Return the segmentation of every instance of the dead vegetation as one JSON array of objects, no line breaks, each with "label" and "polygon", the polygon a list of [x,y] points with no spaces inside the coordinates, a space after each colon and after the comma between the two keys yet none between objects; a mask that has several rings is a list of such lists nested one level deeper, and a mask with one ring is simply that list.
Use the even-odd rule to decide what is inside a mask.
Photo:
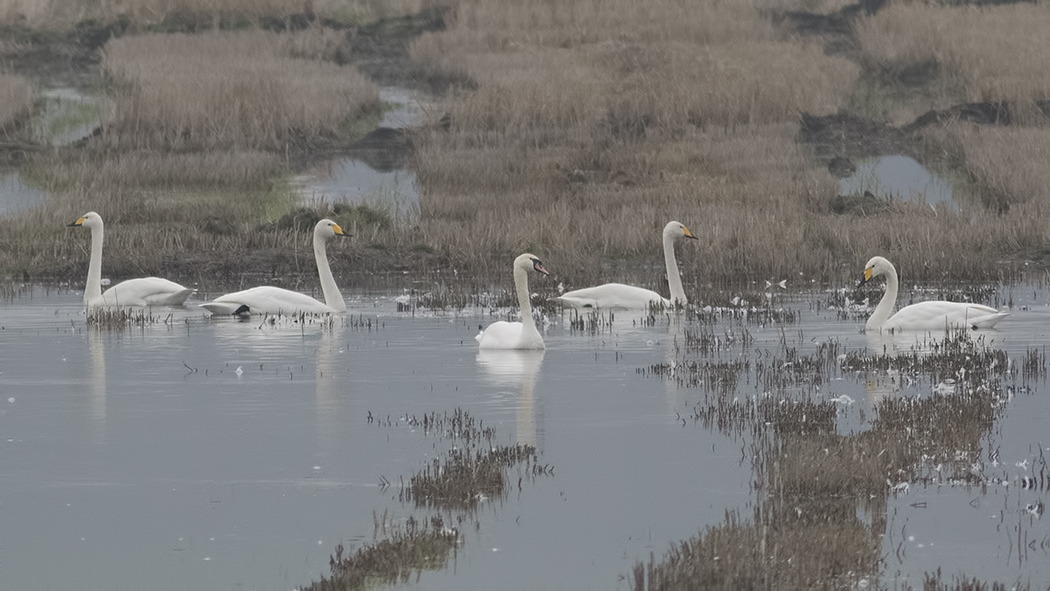
[{"label": "dead vegetation", "polygon": [[[389,47],[361,39],[371,33],[398,35],[399,48],[425,29],[408,49],[414,64],[400,64],[417,82],[445,92],[426,128],[411,134],[421,205],[370,239],[359,265],[373,270],[448,261],[472,275],[500,272],[507,257],[528,249],[555,262],[567,289],[614,279],[661,288],[658,229],[672,218],[690,225],[703,240],[679,253],[688,292],[763,278],[837,281],[876,252],[897,261],[917,281],[1015,279],[1017,270],[1001,261],[1041,249],[1050,237],[1039,174],[1043,127],[1036,126],[1039,101],[1046,101],[1042,49],[1024,47],[1026,31],[1043,30],[1043,5],[972,8],[895,4],[869,15],[855,9],[856,51],[829,51],[819,35],[798,34],[774,16],[779,7],[736,0],[684,10],[678,2],[452,2],[425,28],[393,19],[366,26],[353,19],[425,8],[414,3],[315,2],[308,10],[293,2],[141,2],[84,6],[79,15],[100,19],[128,17],[102,50],[111,105],[100,133],[75,150],[30,159],[35,181],[54,196],[46,211],[0,220],[0,235],[18,236],[20,257],[0,261],[6,273],[61,275],[69,266],[48,252],[52,220],[108,200],[107,220],[148,220],[147,213],[182,220],[179,238],[152,247],[149,260],[123,262],[118,269],[168,262],[174,275],[233,272],[231,261],[207,262],[217,257],[242,260],[259,272],[258,238],[247,235],[289,213],[296,203],[284,180],[296,162],[285,150],[305,152],[349,141],[375,121],[374,85],[352,71],[362,58],[372,73]],[[822,159],[864,145],[916,155],[947,155],[959,181],[981,198],[962,215],[918,206],[845,207]],[[842,116],[866,102],[881,104],[872,111],[939,109],[921,128],[894,128],[894,139],[828,136],[828,154],[799,143],[799,120]],[[1013,127],[970,132],[951,125],[953,100],[1010,101]],[[1009,38],[1010,51],[998,51],[988,39]],[[294,249],[296,244],[271,236],[274,248]],[[1010,149],[996,150],[998,132]],[[173,211],[190,206],[193,217]]]},{"label": "dead vegetation", "polygon": [[336,137],[346,135],[354,121],[380,109],[377,86],[354,69],[323,60],[327,52],[322,29],[283,34],[264,31],[222,32],[129,36],[110,41],[105,48],[101,67],[112,88],[113,118],[104,118],[98,148],[177,151],[188,150],[283,150],[300,137]]},{"label": "dead vegetation", "polygon": [[[552,253],[576,287],[602,278],[619,279],[642,263],[642,284],[659,283],[644,262],[659,263],[658,244],[645,236],[669,218],[699,227],[701,253],[684,253],[679,261],[693,281],[732,282],[734,278],[805,276],[824,281],[875,252],[906,261],[921,280],[997,275],[1002,255],[1045,242],[1047,225],[1020,214],[1003,217],[1001,207],[969,211],[965,218],[914,206],[890,207],[862,218],[834,213],[835,182],[796,141],[798,113],[831,114],[854,102],[862,62],[827,56],[817,43],[783,35],[753,4],[726,3],[683,13],[675,3],[616,3],[615,9],[566,2],[459,4],[448,31],[426,34],[413,44],[412,55],[418,66],[446,79],[451,88],[441,124],[420,138],[417,169],[429,195],[420,213],[429,242],[443,245],[455,259],[471,260],[493,251],[507,254],[523,248]],[[940,37],[914,33],[898,45],[894,27],[876,25],[887,10],[859,20],[868,62],[887,68],[928,58],[923,50],[951,32],[953,12],[926,6],[924,15],[899,20],[937,29]],[[998,87],[1001,78],[967,82],[974,88]],[[917,152],[943,150],[932,134]],[[1005,100],[1018,96],[975,94],[969,100]],[[1041,79],[1035,75],[1025,100],[1036,99]],[[959,65],[976,58],[955,44]],[[1010,166],[1041,169],[1029,156]],[[970,12],[975,22],[993,8]],[[1033,70],[1034,62],[1010,68]],[[979,185],[988,175],[973,175]]]},{"label": "dead vegetation", "polygon": [[0,74],[0,131],[5,133],[14,125],[24,120],[32,111],[34,92],[31,82],[25,76],[10,74]]},{"label": "dead vegetation", "polygon": [[464,513],[474,512],[483,502],[502,500],[509,491],[507,471],[517,467],[522,477],[532,478],[538,475],[548,475],[553,471],[550,466],[539,462],[535,447],[525,444],[499,445],[494,443],[495,431],[474,418],[470,413],[458,408],[451,413],[406,416],[398,422],[422,430],[423,434],[451,443],[450,448],[429,462],[401,486],[398,497],[401,503],[412,503],[415,507]]},{"label": "dead vegetation", "polygon": [[366,21],[386,16],[418,11],[426,5],[426,0],[313,0],[305,3],[301,0],[125,0],[115,2],[71,2],[63,0],[0,0],[0,19],[9,22],[24,22],[29,26],[67,27],[86,20],[109,22],[125,17],[137,27],[177,28],[191,26],[206,28],[250,24],[268,20],[285,21],[291,15],[314,15],[335,20]]},{"label": "dead vegetation", "polygon": [[931,61],[938,64],[962,84],[963,102],[1009,102],[1034,108],[1035,101],[1049,99],[1050,74],[1041,65],[1050,60],[1050,47],[1036,41],[1050,26],[1050,13],[1045,5],[1022,3],[987,7],[953,6],[903,2],[894,4],[857,23],[857,35],[865,55],[883,68],[890,69]]},{"label": "dead vegetation", "polygon": [[[474,519],[475,530],[481,526],[475,518],[477,508],[484,502],[501,501],[508,492],[506,471],[517,466],[522,471],[517,484],[520,490],[522,478],[552,474],[552,467],[538,463],[535,448],[528,445],[494,445],[496,431],[459,407],[451,412],[383,418],[368,414],[368,422],[380,428],[407,427],[432,439],[435,449],[438,443],[450,446],[442,459],[435,459],[411,478],[408,485],[402,485],[397,498],[400,503],[437,511],[422,521],[411,515],[402,523],[392,521],[385,510],[381,516],[373,513],[376,524],[373,541],[348,554],[340,543],[330,558],[331,575],[302,589],[317,591],[350,590],[374,588],[378,584],[394,585],[408,583],[413,573],[418,578],[421,571],[443,569],[464,542],[459,529],[468,519]],[[391,481],[381,477],[381,489],[386,490]]]},{"label": "dead vegetation", "polygon": [[[728,512],[724,524],[709,527],[691,539],[676,543],[658,560],[655,556],[635,564],[632,574],[634,589],[724,588],[729,589],[879,587],[884,550],[882,539],[886,526],[886,505],[889,495],[906,490],[909,485],[980,486],[988,482],[981,469],[986,439],[1009,396],[1006,385],[1017,377],[1005,353],[961,332],[930,343],[923,351],[893,354],[841,350],[834,342],[821,344],[812,355],[799,355],[788,346],[782,356],[730,354],[744,361],[720,361],[729,351],[690,347],[677,349],[674,367],[653,367],[650,371],[702,392],[702,400],[694,407],[693,421],[743,439],[751,458],[757,501],[752,515]],[[850,376],[891,375],[933,388],[933,394],[916,396],[891,394],[876,399],[871,428],[843,436],[835,431],[841,400],[820,400],[836,378]],[[1023,379],[1027,380],[1030,364],[1037,372],[1041,366],[1038,354],[1026,361]]]},{"label": "dead vegetation", "polygon": [[344,555],[344,546],[339,544],[330,558],[330,575],[308,586],[302,587],[303,591],[347,591],[373,588],[378,585],[395,585],[411,583],[411,577],[424,570],[438,570],[444,568],[455,552],[460,540],[458,531],[447,527],[440,515],[432,515],[428,521],[419,521],[411,517],[402,525],[392,527],[383,538]]}]

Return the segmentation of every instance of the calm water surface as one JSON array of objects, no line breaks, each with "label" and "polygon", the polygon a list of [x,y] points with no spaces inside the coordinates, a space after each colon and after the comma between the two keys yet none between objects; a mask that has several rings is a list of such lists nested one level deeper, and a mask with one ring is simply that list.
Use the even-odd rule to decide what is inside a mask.
[{"label": "calm water surface", "polygon": [[[398,417],[463,409],[497,430],[496,443],[529,442],[555,470],[482,505],[474,526],[464,528],[456,558],[442,571],[422,573],[417,587],[431,589],[494,588],[627,588],[632,564],[722,522],[728,510],[748,515],[755,501],[747,442],[706,429],[687,417],[703,393],[636,370],[673,360],[688,323],[663,318],[646,327],[618,315],[610,330],[573,333],[561,317],[549,319],[545,353],[479,353],[473,335],[494,317],[480,311],[398,313],[393,293],[350,294],[351,315],[331,326],[208,318],[192,307],[173,311],[170,320],[117,332],[86,329],[80,293],[34,290],[0,302],[0,548],[0,588],[235,588],[290,589],[324,575],[335,544],[358,547],[373,540],[374,516],[386,511],[394,521],[428,514],[398,502],[398,486],[441,452],[432,437],[406,426]],[[1046,492],[1016,485],[1050,449],[1050,402],[1043,381],[1015,397],[987,440],[998,461],[985,461],[985,476],[1008,483],[979,488],[917,486],[889,500],[882,580],[920,585],[925,569],[1003,581],[1031,581],[1037,589],[1050,585],[1050,526],[1024,507],[1046,501]],[[784,297],[783,306],[801,311],[801,322],[787,326],[745,325],[755,344],[723,353],[728,357],[775,355],[785,344],[805,353],[832,339],[846,350],[910,345],[865,337],[860,320],[846,320],[814,303],[822,295]],[[1013,295],[1017,309],[985,338],[1017,362],[1032,347],[1042,348],[1050,331],[1047,293]],[[865,428],[861,414],[878,395],[927,396],[932,384],[905,384],[842,373],[816,397],[848,395],[857,402],[843,408],[842,429]],[[728,317],[712,329],[717,333],[743,329]],[[741,398],[760,394],[755,383],[740,381]]]}]

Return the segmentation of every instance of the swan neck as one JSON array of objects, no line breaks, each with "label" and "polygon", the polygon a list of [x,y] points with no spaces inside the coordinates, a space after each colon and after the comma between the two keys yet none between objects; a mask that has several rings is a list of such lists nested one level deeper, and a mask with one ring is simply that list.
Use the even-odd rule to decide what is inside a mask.
[{"label": "swan neck", "polygon": [[867,322],[866,327],[870,329],[881,329],[883,325],[891,316],[897,298],[899,286],[897,273],[892,267],[886,274],[887,277],[885,293],[874,311]]},{"label": "swan neck", "polygon": [[104,229],[102,225],[90,228],[91,236],[91,247],[87,281],[85,286],[84,297],[84,302],[86,306],[91,304],[91,302],[101,299],[102,292],[101,287],[101,264],[102,254]]},{"label": "swan neck", "polygon": [[323,237],[315,234],[313,240],[314,253],[322,289],[326,305],[339,312],[346,312],[346,304],[335,281],[327,259],[325,241]]},{"label": "swan neck", "polygon": [[515,267],[514,272],[514,278],[517,296],[521,312],[523,328],[523,338],[528,339],[528,335],[532,335],[539,336],[532,313],[531,302],[528,287],[528,271],[519,267]]},{"label": "swan neck", "polygon": [[669,288],[670,296],[670,300],[674,303],[684,306],[688,303],[684,290],[675,254],[674,247],[675,238],[673,236],[664,234],[663,239],[663,244],[666,272]]}]

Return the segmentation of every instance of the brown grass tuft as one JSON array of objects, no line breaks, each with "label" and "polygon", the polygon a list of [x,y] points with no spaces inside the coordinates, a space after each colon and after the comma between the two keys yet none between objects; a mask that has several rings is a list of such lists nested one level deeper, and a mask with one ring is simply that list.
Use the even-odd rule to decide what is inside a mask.
[{"label": "brown grass tuft", "polygon": [[367,21],[386,16],[417,12],[427,4],[427,0],[163,0],[124,0],[105,2],[77,0],[0,0],[0,18],[5,22],[24,22],[31,26],[69,26],[82,20],[91,19],[110,22],[124,14],[137,26],[155,25],[187,18],[218,24],[223,21],[230,22],[258,21],[264,19],[282,19],[292,14],[312,13],[319,16],[344,21]]},{"label": "brown grass tuft", "polygon": [[[845,105],[858,82],[858,66],[774,29],[752,2],[734,1],[685,9],[675,1],[586,3],[554,2],[460,3],[448,31],[423,35],[412,46],[412,59],[434,77],[446,76],[454,87],[433,130],[420,135],[417,166],[422,192],[419,226],[426,239],[469,267],[526,249],[545,254],[571,289],[598,281],[623,280],[643,262],[638,282],[660,290],[662,273],[658,230],[669,219],[681,220],[702,237],[700,243],[683,245],[679,258],[688,284],[756,279],[852,277],[861,262],[878,253],[909,267],[913,281],[997,276],[1003,254],[1035,247],[1048,238],[1042,207],[1031,200],[1023,219],[968,202],[965,216],[904,204],[865,218],[831,213],[837,187],[833,178],[797,140],[798,113],[834,113]],[[974,61],[954,27],[980,27],[979,20],[994,11],[933,9],[907,14],[883,28],[895,33],[878,36],[881,13],[862,22],[870,61],[886,64],[949,57],[948,66]],[[961,192],[985,193],[988,188],[963,186]],[[969,82],[971,90],[1000,84]],[[1035,12],[1004,11],[1020,19]],[[1039,166],[1031,158],[1020,166]]]},{"label": "brown grass tuft", "polygon": [[34,94],[31,82],[25,76],[10,74],[0,74],[0,131],[9,132],[11,127],[29,115],[33,108]]},{"label": "brown grass tuft", "polygon": [[961,147],[966,166],[975,180],[988,194],[988,198],[994,200],[997,207],[1023,205],[1030,211],[1039,211],[1043,205],[1050,202],[1050,169],[1040,164],[1050,152],[1050,127],[1019,128],[1015,127],[984,127],[966,124],[958,124],[947,128],[952,137]]},{"label": "brown grass tuft", "polygon": [[286,167],[279,156],[271,152],[253,151],[225,151],[182,153],[166,153],[151,151],[134,151],[104,155],[88,152],[73,158],[64,155],[47,154],[33,161],[28,170],[30,175],[55,190],[67,190],[83,182],[103,190],[109,187],[172,188],[177,186],[185,189],[202,188],[248,188],[265,189],[272,183],[272,179],[284,171]]},{"label": "brown grass tuft", "polygon": [[344,127],[366,110],[379,108],[377,86],[351,68],[313,59],[296,59],[289,54],[324,52],[323,47],[312,46],[312,41],[299,42],[312,33],[284,34],[257,31],[230,33],[148,35],[119,38],[107,43],[103,58],[103,69],[111,83],[114,106],[111,117],[104,121],[103,145],[127,149],[211,149],[228,148],[251,149],[281,149],[302,135],[339,136]]},{"label": "brown grass tuft", "polygon": [[874,62],[888,68],[934,59],[963,83],[967,100],[973,102],[1011,101],[1023,104],[1050,98],[1050,73],[1045,66],[1050,60],[1050,44],[1039,42],[1050,28],[1050,12],[1046,5],[1021,3],[1001,6],[976,7],[970,6],[946,7],[931,4],[895,3],[857,24],[856,32],[864,52]]}]

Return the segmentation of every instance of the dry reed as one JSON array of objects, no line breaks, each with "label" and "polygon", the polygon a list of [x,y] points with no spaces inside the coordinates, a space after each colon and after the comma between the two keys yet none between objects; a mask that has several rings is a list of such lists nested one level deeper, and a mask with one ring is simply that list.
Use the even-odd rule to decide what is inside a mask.
[{"label": "dry reed", "polygon": [[134,151],[108,154],[86,153],[75,157],[53,154],[47,154],[33,161],[26,171],[30,176],[55,190],[65,190],[80,184],[102,188],[108,187],[199,188],[247,188],[266,189],[286,168],[280,157],[272,152],[252,151],[224,151],[185,153],[167,153],[151,151]]},{"label": "dry reed", "polygon": [[[427,242],[467,265],[487,265],[494,253],[503,258],[527,249],[547,257],[577,287],[599,280],[625,280],[642,262],[636,281],[659,288],[662,271],[658,230],[670,218],[684,222],[703,238],[698,245],[683,245],[679,260],[688,283],[794,278],[825,280],[855,276],[856,268],[874,254],[883,254],[907,269],[912,280],[996,278],[1002,255],[1036,247],[1050,238],[1042,206],[1034,201],[1004,217],[999,210],[968,209],[965,216],[911,205],[895,206],[882,215],[862,218],[831,214],[830,204],[837,190],[833,179],[796,140],[798,113],[833,113],[845,104],[857,81],[859,67],[774,29],[751,2],[739,1],[685,8],[677,2],[462,2],[448,31],[426,34],[412,45],[412,59],[435,76],[446,76],[455,89],[444,105],[443,125],[419,137],[417,168],[423,192],[419,227]],[[922,43],[902,43],[898,61],[924,58]],[[962,59],[973,59],[961,49],[951,50]]]},{"label": "dry reed", "polygon": [[[438,74],[472,82],[445,104],[452,128],[421,137],[417,172],[428,193],[419,210],[428,242],[442,245],[454,258],[476,262],[479,251],[508,255],[527,248],[548,252],[565,274],[584,282],[596,279],[596,258],[654,262],[648,281],[659,281],[659,229],[672,218],[710,234],[703,222],[751,204],[761,209],[749,222],[788,217],[775,227],[797,235],[808,212],[832,197],[833,184],[822,180],[794,142],[794,121],[800,110],[834,113],[848,93],[858,71],[853,63],[826,56],[815,46],[780,40],[772,26],[746,1],[684,9],[674,2],[524,3],[461,3],[450,31],[423,35],[411,48],[415,63]],[[762,269],[744,248],[713,248],[734,272]],[[772,266],[793,268],[799,262],[784,245],[765,240],[774,256],[791,259]],[[751,239],[735,230],[731,241]],[[695,256],[712,264],[709,251]],[[680,257],[687,260],[694,256],[691,246]]]},{"label": "dry reed", "polygon": [[1044,65],[1050,61],[1050,45],[1040,41],[1050,29],[1050,9],[1044,4],[1021,3],[1003,6],[974,7],[970,6],[948,7],[914,3],[896,3],[857,24],[857,36],[867,57],[883,67],[891,67],[929,60],[936,60],[962,82],[966,101],[1008,101],[1025,104],[1050,98],[1050,74]]},{"label": "dry reed", "polygon": [[948,128],[949,133],[962,149],[966,167],[975,178],[976,182],[1001,204],[1012,205],[1026,204],[1029,211],[1038,211],[1043,204],[1050,203],[1050,171],[1042,163],[1050,150],[1050,128],[983,127],[966,124],[957,124]]},{"label": "dry reed", "polygon": [[377,86],[355,70],[323,61],[288,57],[304,48],[296,39],[303,34],[281,34],[259,31],[248,32],[133,36],[116,39],[106,45],[102,66],[110,81],[115,104],[112,118],[105,121],[101,144],[128,149],[282,149],[302,136],[341,136],[347,125],[367,111],[379,109]]},{"label": "dry reed", "polygon": [[0,20],[7,22],[24,22],[32,26],[62,27],[87,19],[110,22],[122,15],[129,17],[133,24],[142,26],[160,23],[192,15],[199,18],[212,19],[216,24],[225,19],[244,21],[256,21],[267,18],[282,19],[289,15],[309,12],[325,18],[350,21],[367,21],[386,16],[416,12],[427,4],[426,0],[113,0],[100,2],[88,0],[0,0]]},{"label": "dry reed", "polygon": [[[750,0],[688,6],[670,0],[577,2],[550,0],[542,2],[459,2],[449,12],[449,30],[423,35],[411,47],[412,58],[430,79],[445,77],[453,89],[440,109],[431,110],[434,125],[413,135],[421,194],[418,216],[368,236],[378,265],[408,251],[432,253],[460,268],[504,274],[507,259],[525,250],[538,253],[571,288],[602,280],[627,280],[662,289],[659,229],[671,218],[686,223],[702,240],[678,246],[688,291],[705,285],[764,279],[845,280],[874,253],[888,256],[912,281],[997,278],[1003,257],[1038,248],[1050,240],[1050,214],[1040,197],[1040,147],[1032,134],[1032,150],[1012,149],[1008,166],[989,142],[961,133],[929,134],[931,148],[957,150],[980,194],[1005,194],[1009,208],[968,208],[964,215],[903,204],[869,217],[839,216],[829,210],[837,189],[833,178],[796,139],[798,112],[831,113],[847,103],[857,79],[857,66],[776,29]],[[65,270],[47,252],[50,223],[83,213],[85,203],[129,224],[166,218],[181,235],[169,241],[181,257],[252,258],[251,248],[286,248],[296,241],[272,235],[264,246],[252,231],[288,212],[293,204],[274,153],[290,143],[342,133],[355,108],[340,85],[354,74],[329,62],[348,50],[343,38],[324,28],[309,28],[294,36],[260,32],[129,37],[110,42],[104,59],[116,102],[105,133],[92,147],[117,148],[54,168],[46,158],[30,171],[57,194],[46,210],[0,222],[0,241],[15,233],[39,248],[13,247],[29,259],[8,259],[3,269]],[[874,27],[883,13],[919,9],[894,6],[866,20],[868,60],[889,64],[925,58],[948,27],[916,34],[922,18],[966,18],[1026,14],[1039,23],[1038,7],[908,13],[889,38],[901,48],[876,49]],[[145,232],[124,246],[138,249],[154,238]],[[973,57],[950,44],[937,56]],[[163,256],[156,248],[147,248],[153,263]],[[367,81],[352,88],[366,95]]]},{"label": "dry reed", "polygon": [[34,93],[31,82],[24,76],[12,74],[0,74],[0,131],[9,132],[12,125],[27,117],[33,108]]}]

